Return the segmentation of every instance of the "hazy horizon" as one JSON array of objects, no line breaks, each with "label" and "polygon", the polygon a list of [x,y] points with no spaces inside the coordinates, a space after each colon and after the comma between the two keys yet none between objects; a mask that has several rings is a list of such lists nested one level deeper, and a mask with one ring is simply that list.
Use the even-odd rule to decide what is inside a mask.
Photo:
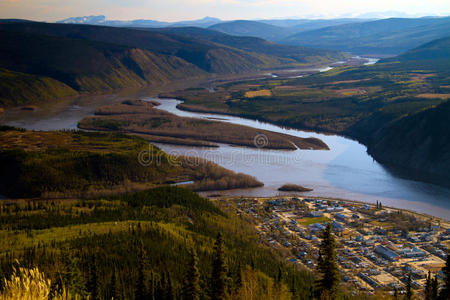
[{"label": "hazy horizon", "polygon": [[57,21],[72,17],[103,15],[110,20],[127,20],[142,19],[172,22],[201,19],[208,16],[225,20],[248,19],[246,20],[303,18],[307,19],[356,17],[379,18],[392,16],[403,17],[446,16],[450,15],[450,2],[444,0],[416,1],[390,1],[384,0],[363,2],[352,0],[343,0],[338,2],[330,0],[315,1],[311,0],[298,1],[294,0],[191,0],[184,1],[176,0],[131,0],[127,1],[119,0],[98,0],[94,1],[82,0],[68,0],[63,2],[55,0],[1,0],[0,5],[0,18],[10,18],[27,19],[39,21]]}]

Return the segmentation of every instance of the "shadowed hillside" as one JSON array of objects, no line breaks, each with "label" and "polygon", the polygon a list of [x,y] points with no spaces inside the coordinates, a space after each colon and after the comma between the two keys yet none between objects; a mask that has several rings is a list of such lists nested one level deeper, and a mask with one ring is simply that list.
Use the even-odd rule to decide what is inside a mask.
[{"label": "shadowed hillside", "polygon": [[372,141],[369,145],[369,153],[378,160],[390,165],[404,167],[416,173],[416,177],[423,179],[431,175],[439,181],[448,185],[450,181],[450,133],[448,120],[450,119],[450,102],[447,102],[430,109],[402,118],[390,126],[384,128],[373,137]]},{"label": "shadowed hillside", "polygon": [[177,27],[173,28],[145,29],[159,32],[177,34],[203,40],[225,45],[246,51],[292,59],[300,63],[309,63],[332,62],[345,59],[347,56],[340,52],[329,50],[307,48],[305,47],[281,45],[256,37],[235,36],[223,33],[218,31],[205,29],[194,27]]},{"label": "shadowed hillside", "polygon": [[430,18],[408,19],[395,18],[359,23],[354,23],[328,27],[315,30],[298,33],[286,38],[281,42],[286,44],[346,51],[359,54],[398,54],[433,40],[447,36],[450,31],[450,17],[443,18]]},{"label": "shadowed hillside", "polygon": [[266,56],[247,52],[210,42],[179,35],[175,35],[159,32],[138,30],[122,28],[108,27],[85,25],[61,24],[33,23],[21,23],[17,24],[0,24],[0,29],[17,32],[24,32],[82,40],[94,41],[147,50],[157,54],[175,56],[195,65],[205,71],[215,73],[238,73],[248,71],[254,71],[262,68],[273,67],[282,64],[294,63],[293,61],[285,60],[279,58],[275,56]]}]

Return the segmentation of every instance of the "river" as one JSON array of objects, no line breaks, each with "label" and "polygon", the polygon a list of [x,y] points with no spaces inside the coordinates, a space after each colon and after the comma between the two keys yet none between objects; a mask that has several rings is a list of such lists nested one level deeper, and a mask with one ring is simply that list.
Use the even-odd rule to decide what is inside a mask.
[{"label": "river", "polygon": [[301,195],[306,195],[338,198],[375,203],[379,200],[386,206],[412,210],[450,220],[450,189],[431,184],[400,178],[391,173],[367,154],[365,146],[353,140],[334,135],[327,135],[280,127],[275,125],[237,117],[212,114],[189,112],[180,110],[175,107],[180,101],[172,99],[161,99],[147,98],[146,100],[157,100],[162,104],[158,108],[180,116],[212,119],[303,137],[316,137],[321,139],[330,147],[330,151],[308,150],[284,151],[276,150],[256,149],[222,145],[218,148],[204,148],[158,144],[163,150],[174,155],[186,155],[206,158],[234,171],[248,174],[254,176],[264,183],[264,187],[259,188],[207,193],[212,194],[259,196],[272,196],[285,194],[276,190],[285,183],[299,184],[315,190]]},{"label": "river", "polygon": [[[285,183],[299,184],[315,190],[304,195],[346,199],[374,203],[379,200],[385,205],[419,212],[450,220],[450,189],[426,183],[400,178],[391,173],[367,154],[365,146],[353,140],[334,135],[327,135],[284,128],[274,125],[237,117],[181,111],[175,107],[181,101],[166,99],[157,99],[161,104],[159,108],[181,116],[212,119],[279,132],[301,137],[316,137],[321,139],[330,147],[330,151],[307,150],[285,151],[247,148],[222,145],[218,148],[202,148],[159,144],[161,148],[170,153],[202,157],[213,161],[229,169],[254,176],[265,184],[261,188],[227,191],[218,193],[230,195],[265,196],[283,195],[277,189]],[[19,108],[10,109],[0,116],[0,123],[35,130],[50,130],[75,129],[79,120],[94,113],[95,109],[102,105],[119,102],[130,97],[152,100],[147,95],[155,95],[163,90],[175,90],[193,85],[184,81],[176,85],[172,83],[169,87],[161,87],[118,94],[99,96],[82,96],[39,106],[37,111],[24,111]],[[325,69],[316,69],[315,71],[325,71]],[[375,59],[369,63],[375,63]]]}]

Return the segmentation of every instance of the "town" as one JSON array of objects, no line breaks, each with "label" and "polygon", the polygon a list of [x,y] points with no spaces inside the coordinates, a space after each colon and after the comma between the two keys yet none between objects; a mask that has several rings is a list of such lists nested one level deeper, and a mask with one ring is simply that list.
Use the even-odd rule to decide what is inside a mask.
[{"label": "town", "polygon": [[233,203],[238,214],[254,222],[261,241],[285,255],[287,260],[311,270],[316,268],[319,255],[318,250],[321,240],[321,234],[327,223],[331,222],[337,245],[337,258],[343,284],[353,285],[358,290],[373,294],[377,289],[393,294],[404,294],[409,275],[411,275],[412,288],[421,293],[424,287],[428,273],[442,280],[443,276],[442,271],[450,244],[450,224],[446,221],[403,210],[383,207],[382,202],[375,205],[341,200],[297,197],[292,197],[220,199],[228,204]]}]

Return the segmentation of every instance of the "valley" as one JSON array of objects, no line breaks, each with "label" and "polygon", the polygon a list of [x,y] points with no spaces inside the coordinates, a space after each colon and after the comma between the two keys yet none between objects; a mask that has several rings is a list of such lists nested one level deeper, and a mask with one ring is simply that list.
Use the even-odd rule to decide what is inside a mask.
[{"label": "valley", "polygon": [[[376,17],[377,13],[349,13],[333,18],[321,16],[289,19],[259,18],[246,20],[209,17],[183,21],[170,17],[177,9],[166,10],[165,21],[126,18],[140,10],[144,18],[160,8],[155,0],[151,9],[145,3],[109,3],[110,11],[121,11],[117,19],[101,16],[70,17],[75,11],[66,2],[46,5],[66,8],[54,21],[31,21],[9,16],[0,22],[0,299],[9,300],[101,300],[306,300],[444,300],[450,296],[450,126],[450,56],[449,17],[441,14],[419,17]],[[260,10],[243,8],[272,5],[268,3],[231,3],[249,15]],[[1,5],[0,14],[4,15],[4,7],[23,6],[15,1]],[[272,10],[298,6],[294,1]],[[93,1],[75,4],[81,7],[95,5]],[[209,7],[206,0],[198,13]],[[226,1],[213,6],[232,5]]]}]

